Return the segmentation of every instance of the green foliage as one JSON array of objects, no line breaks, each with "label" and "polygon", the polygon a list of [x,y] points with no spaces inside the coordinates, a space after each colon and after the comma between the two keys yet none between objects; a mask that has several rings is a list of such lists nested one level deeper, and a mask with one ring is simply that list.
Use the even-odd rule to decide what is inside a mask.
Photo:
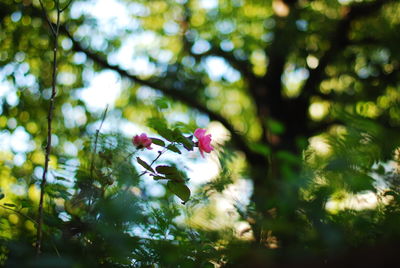
[{"label": "green foliage", "polygon": [[[49,178],[45,189],[43,227],[43,254],[35,256],[33,248],[36,238],[39,191],[42,178],[48,109],[52,82],[52,35],[38,1],[2,0],[0,7],[0,265],[12,267],[242,267],[285,266],[318,266],[354,263],[348,255],[358,248],[362,257],[372,255],[363,248],[396,243],[400,237],[400,181],[399,170],[400,156],[399,25],[400,4],[395,1],[222,1],[172,0],[158,1],[124,0],[107,2],[106,12],[112,17],[114,8],[120,12],[109,21],[88,1],[74,1],[62,14],[59,40],[57,90],[54,113]],[[85,95],[89,86],[97,96],[103,95],[102,86],[109,92],[121,89],[105,121]],[[201,161],[194,130],[208,124],[208,133],[213,134],[215,152],[203,162],[199,170],[191,166]],[[125,133],[132,127],[150,132],[154,150],[134,147],[132,137],[138,133]],[[97,76],[106,72],[114,74],[117,84],[95,83]],[[55,4],[66,5],[69,1],[46,1],[44,5],[53,24]],[[196,179],[216,170],[213,178],[199,182],[187,176],[200,171]],[[364,266],[360,257],[356,265]]]}]

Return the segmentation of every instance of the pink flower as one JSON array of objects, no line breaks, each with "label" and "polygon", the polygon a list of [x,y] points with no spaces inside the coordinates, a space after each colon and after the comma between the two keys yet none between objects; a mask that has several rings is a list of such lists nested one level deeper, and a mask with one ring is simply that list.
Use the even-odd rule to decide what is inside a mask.
[{"label": "pink flower", "polygon": [[144,133],[140,134],[142,135],[137,135],[133,137],[132,141],[135,146],[139,149],[147,148],[147,149],[151,150],[152,148],[151,149],[152,140]]},{"label": "pink flower", "polygon": [[204,154],[203,152],[209,153],[214,149],[211,145],[211,134],[205,135],[206,131],[205,129],[201,129],[199,128],[195,130],[194,135],[198,140],[198,147],[202,157],[204,158]]}]

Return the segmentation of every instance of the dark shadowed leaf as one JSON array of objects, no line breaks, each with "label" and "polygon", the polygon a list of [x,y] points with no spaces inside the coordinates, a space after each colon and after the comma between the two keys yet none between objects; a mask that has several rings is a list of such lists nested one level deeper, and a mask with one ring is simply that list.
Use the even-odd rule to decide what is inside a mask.
[{"label": "dark shadowed leaf", "polygon": [[171,180],[179,182],[183,182],[184,181],[183,177],[181,173],[176,167],[168,166],[157,166],[156,169],[157,172],[161,174],[164,174],[166,178]]},{"label": "dark shadowed leaf", "polygon": [[156,180],[161,180],[168,179],[168,178],[161,176],[156,175],[158,176],[153,176],[153,179]]},{"label": "dark shadowed leaf", "polygon": [[147,163],[139,157],[137,157],[137,160],[138,164],[139,164],[147,170],[153,173],[155,173],[154,169]]},{"label": "dark shadowed leaf", "polygon": [[165,147],[165,142],[163,140],[156,138],[151,137],[152,143],[162,147]]},{"label": "dark shadowed leaf", "polygon": [[186,202],[189,200],[190,196],[191,193],[189,188],[184,184],[179,182],[172,181],[168,181],[167,186],[167,188],[177,196],[184,202]]},{"label": "dark shadowed leaf", "polygon": [[181,152],[175,145],[171,144],[167,146],[167,149],[171,151],[176,153],[181,154]]}]

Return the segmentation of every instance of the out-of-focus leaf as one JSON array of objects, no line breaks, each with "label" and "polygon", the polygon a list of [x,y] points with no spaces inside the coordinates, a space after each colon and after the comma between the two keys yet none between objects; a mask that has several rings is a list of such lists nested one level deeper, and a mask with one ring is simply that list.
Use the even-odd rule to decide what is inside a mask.
[{"label": "out-of-focus leaf", "polygon": [[156,169],[157,172],[161,174],[164,174],[166,178],[171,180],[179,182],[183,182],[184,181],[183,177],[181,173],[176,167],[168,166],[157,166]]},{"label": "out-of-focus leaf", "polygon": [[157,166],[156,169],[157,172],[162,174],[171,175],[178,173],[179,173],[179,172],[176,167],[161,165],[159,166]]},{"label": "out-of-focus leaf", "polygon": [[184,202],[186,202],[189,200],[191,193],[189,188],[183,183],[172,181],[168,181],[167,186],[167,188],[177,196]]},{"label": "out-of-focus leaf", "polygon": [[157,176],[153,176],[154,181],[155,180],[159,180],[168,179],[168,178],[161,176],[155,175]]},{"label": "out-of-focus leaf", "polygon": [[157,138],[151,137],[152,143],[162,147],[165,147],[165,142],[162,140]]},{"label": "out-of-focus leaf", "polygon": [[173,132],[169,129],[164,119],[158,118],[152,118],[148,119],[148,125],[154,129],[155,129],[158,134],[169,141],[173,142],[174,140],[174,136]]},{"label": "out-of-focus leaf", "polygon": [[155,104],[158,108],[163,109],[165,109],[169,107],[168,104],[167,100],[163,99],[164,98],[160,98],[155,100]]},{"label": "out-of-focus leaf", "polygon": [[282,123],[278,121],[273,119],[269,119],[268,121],[267,119],[267,125],[269,129],[272,133],[277,134],[279,135],[284,133],[285,129],[285,127]]},{"label": "out-of-focus leaf", "polygon": [[175,145],[171,144],[169,144],[166,148],[171,151],[176,153],[181,154],[181,152]]},{"label": "out-of-focus leaf", "polygon": [[267,146],[263,144],[257,143],[250,143],[249,145],[252,150],[266,156],[270,155],[271,151],[271,149]]},{"label": "out-of-focus leaf", "polygon": [[155,173],[154,169],[146,162],[139,157],[137,157],[137,160],[138,164],[139,164],[147,170],[153,173]]}]

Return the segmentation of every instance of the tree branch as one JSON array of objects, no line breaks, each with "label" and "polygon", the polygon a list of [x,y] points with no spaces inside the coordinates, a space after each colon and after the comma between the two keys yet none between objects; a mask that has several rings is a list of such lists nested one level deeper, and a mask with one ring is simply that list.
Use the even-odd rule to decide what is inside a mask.
[{"label": "tree branch", "polygon": [[318,86],[322,81],[326,75],[324,73],[325,69],[336,55],[350,44],[350,41],[348,35],[351,29],[351,24],[353,21],[362,17],[370,16],[372,14],[379,11],[381,7],[385,4],[393,1],[394,0],[377,0],[374,2],[368,2],[359,4],[355,4],[349,7],[347,13],[344,17],[338,24],[335,30],[330,39],[330,47],[319,60],[319,65],[314,69],[307,68],[310,74],[302,89],[301,97],[307,98],[314,94],[318,91]]},{"label": "tree branch", "polygon": [[[231,134],[231,138],[234,145],[246,155],[249,159],[263,157],[257,153],[251,150],[246,140],[225,117],[218,113],[209,109],[205,104],[201,103],[191,95],[185,94],[181,91],[173,88],[169,88],[165,86],[160,82],[152,80],[144,80],[130,73],[116,65],[109,64],[107,60],[89,49],[83,47],[70,33],[65,25],[60,24],[60,32],[66,35],[72,42],[74,51],[83,53],[97,64],[103,68],[113,70],[123,77],[125,77],[136,83],[150,87],[155,90],[160,92],[176,101],[178,101],[203,113],[209,116],[211,120],[220,122]],[[24,12],[29,12],[31,16],[41,17],[42,11],[33,5],[31,5],[29,10],[25,8]],[[0,10],[2,9],[11,10],[9,5],[6,5],[0,2]]]},{"label": "tree branch", "polygon": [[53,51],[52,74],[52,87],[50,102],[47,119],[47,142],[45,150],[45,160],[44,167],[40,189],[40,198],[38,210],[37,228],[36,251],[37,255],[41,254],[42,236],[43,214],[43,207],[45,188],[47,181],[47,176],[50,158],[52,143],[52,124],[56,93],[57,93],[56,85],[57,71],[57,61],[58,41],[60,22],[60,16],[62,11],[59,7],[59,1],[55,0],[55,3],[57,11],[56,22],[55,26],[53,26],[48,16],[44,6],[41,0],[39,0],[42,10],[45,19],[49,25],[53,36]]},{"label": "tree branch", "polygon": [[232,140],[239,150],[243,151],[248,157],[257,154],[250,149],[244,138],[225,117],[216,112],[209,109],[206,105],[201,103],[195,98],[186,94],[179,90],[172,88],[168,88],[158,81],[141,79],[118,66],[110,64],[106,59],[84,47],[75,39],[64,25],[60,26],[61,31],[69,37],[73,44],[73,50],[83,53],[97,64],[103,68],[114,70],[120,75],[127,78],[136,83],[153,88],[154,89],[173,99],[181,102],[209,116],[211,120],[219,121],[231,134]]},{"label": "tree branch", "polygon": [[193,40],[189,39],[191,26],[190,21],[192,14],[190,7],[190,1],[186,1],[184,5],[184,13],[182,17],[181,25],[181,29],[183,46],[187,53],[197,59],[201,59],[205,57],[212,56],[223,58],[230,66],[238,71],[242,76],[246,80],[253,80],[257,78],[252,71],[251,65],[248,61],[240,60],[232,53],[222,50],[219,45],[211,43],[211,48],[203,53],[198,54],[192,53],[191,49],[194,44]]}]

